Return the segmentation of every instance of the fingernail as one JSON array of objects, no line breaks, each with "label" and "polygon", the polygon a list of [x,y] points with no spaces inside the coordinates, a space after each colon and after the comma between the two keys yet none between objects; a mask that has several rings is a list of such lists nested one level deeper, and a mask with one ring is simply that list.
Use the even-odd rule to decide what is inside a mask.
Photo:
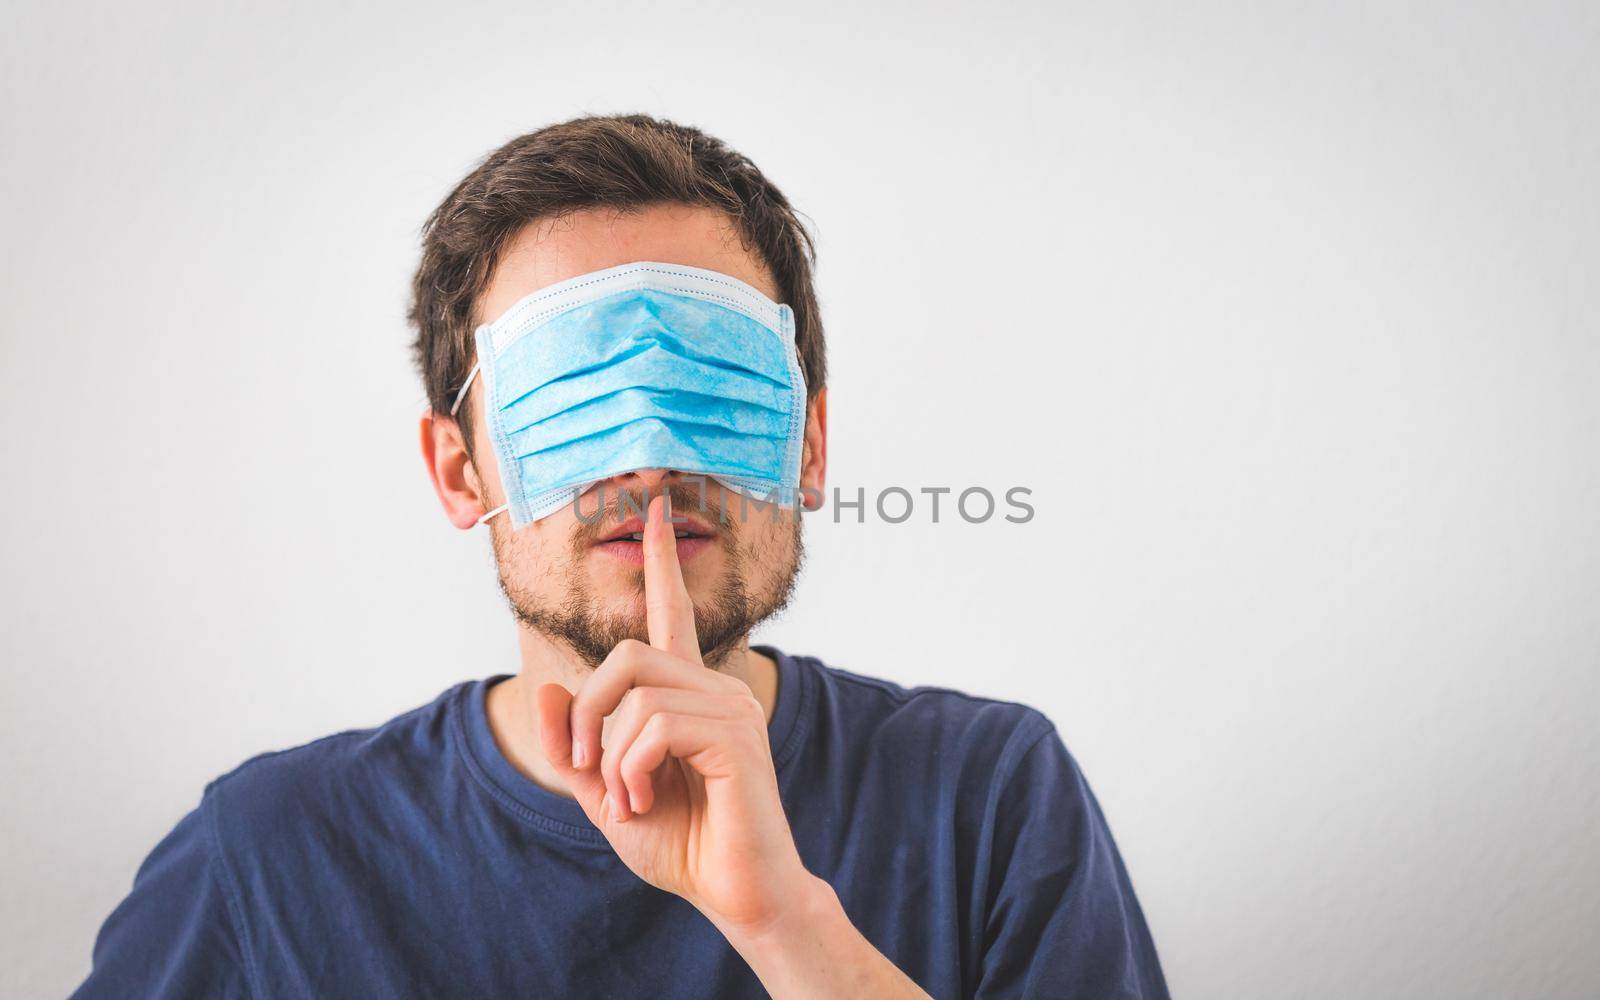
[{"label": "fingernail", "polygon": [[574,742],[572,749],[572,762],[574,767],[580,769],[584,767],[586,756],[586,750],[585,745],[582,740]]},{"label": "fingernail", "polygon": [[665,519],[669,521],[672,517],[672,507],[670,494],[663,493],[664,503],[664,511]]},{"label": "fingernail", "polygon": [[613,819],[618,822],[625,821],[620,803],[613,799],[611,808]]}]

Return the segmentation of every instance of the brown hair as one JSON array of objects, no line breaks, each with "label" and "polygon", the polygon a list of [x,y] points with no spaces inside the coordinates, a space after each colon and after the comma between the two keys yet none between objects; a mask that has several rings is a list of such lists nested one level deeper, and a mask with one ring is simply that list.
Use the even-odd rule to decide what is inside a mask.
[{"label": "brown hair", "polygon": [[[774,277],[780,297],[794,312],[797,351],[810,398],[825,384],[824,333],[813,286],[814,242],[785,196],[746,157],[698,129],[642,114],[582,117],[551,125],[505,143],[468,174],[430,215],[422,227],[422,256],[413,280],[408,318],[417,331],[412,353],[434,413],[447,414],[471,366],[474,309],[508,240],[529,223],[586,208],[609,207],[630,210],[654,203],[677,203],[721,209],[735,221],[745,251],[753,250]],[[471,432],[465,407],[458,417],[471,452]]]}]

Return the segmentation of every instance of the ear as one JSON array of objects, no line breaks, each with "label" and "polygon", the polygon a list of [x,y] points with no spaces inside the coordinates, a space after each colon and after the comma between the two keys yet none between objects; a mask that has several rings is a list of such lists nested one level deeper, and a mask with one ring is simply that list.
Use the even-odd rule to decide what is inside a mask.
[{"label": "ear", "polygon": [[820,509],[823,502],[826,466],[827,434],[827,389],[823,388],[808,405],[801,470],[799,484],[802,490],[802,501],[806,510]]},{"label": "ear", "polygon": [[461,429],[454,419],[428,409],[423,412],[420,422],[420,443],[425,464],[437,495],[450,522],[459,529],[470,529],[476,526],[481,515],[498,504],[489,504],[477,471],[468,455]]}]

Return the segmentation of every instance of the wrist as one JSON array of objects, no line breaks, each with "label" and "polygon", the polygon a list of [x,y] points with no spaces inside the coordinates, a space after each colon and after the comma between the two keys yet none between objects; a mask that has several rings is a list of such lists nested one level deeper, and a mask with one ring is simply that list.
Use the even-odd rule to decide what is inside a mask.
[{"label": "wrist", "polygon": [[926,993],[868,941],[853,924],[831,884],[808,873],[809,882],[797,883],[792,892],[790,905],[762,925],[739,928],[718,927],[750,967],[774,1000],[826,997],[912,997],[931,1000]]},{"label": "wrist", "polygon": [[712,922],[736,950],[748,958],[755,952],[765,952],[797,939],[798,935],[812,933],[836,919],[848,919],[836,893],[828,882],[806,871],[790,886],[783,889],[777,896],[785,902],[783,906],[761,921],[748,924],[737,924],[712,918]]}]

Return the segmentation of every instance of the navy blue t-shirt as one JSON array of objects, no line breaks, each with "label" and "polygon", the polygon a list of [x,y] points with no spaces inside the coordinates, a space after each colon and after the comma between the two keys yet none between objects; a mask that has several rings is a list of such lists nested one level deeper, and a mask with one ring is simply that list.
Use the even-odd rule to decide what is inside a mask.
[{"label": "navy blue t-shirt", "polygon": [[[201,799],[141,864],[130,893],[106,919],[93,946],[93,968],[76,997],[761,997],[767,994],[742,958],[689,902],[643,882],[624,865],[575,801],[532,783],[501,754],[488,727],[484,696],[498,676],[453,685],[432,702],[381,724],[252,758],[208,784]],[[1157,955],[1122,861],[1094,795],[1048,718],[1028,706],[931,687],[909,688],[758,646],[778,662],[778,696],[769,731],[783,805],[806,868],[831,884],[856,927],[888,958],[935,997],[1167,997]]]}]

